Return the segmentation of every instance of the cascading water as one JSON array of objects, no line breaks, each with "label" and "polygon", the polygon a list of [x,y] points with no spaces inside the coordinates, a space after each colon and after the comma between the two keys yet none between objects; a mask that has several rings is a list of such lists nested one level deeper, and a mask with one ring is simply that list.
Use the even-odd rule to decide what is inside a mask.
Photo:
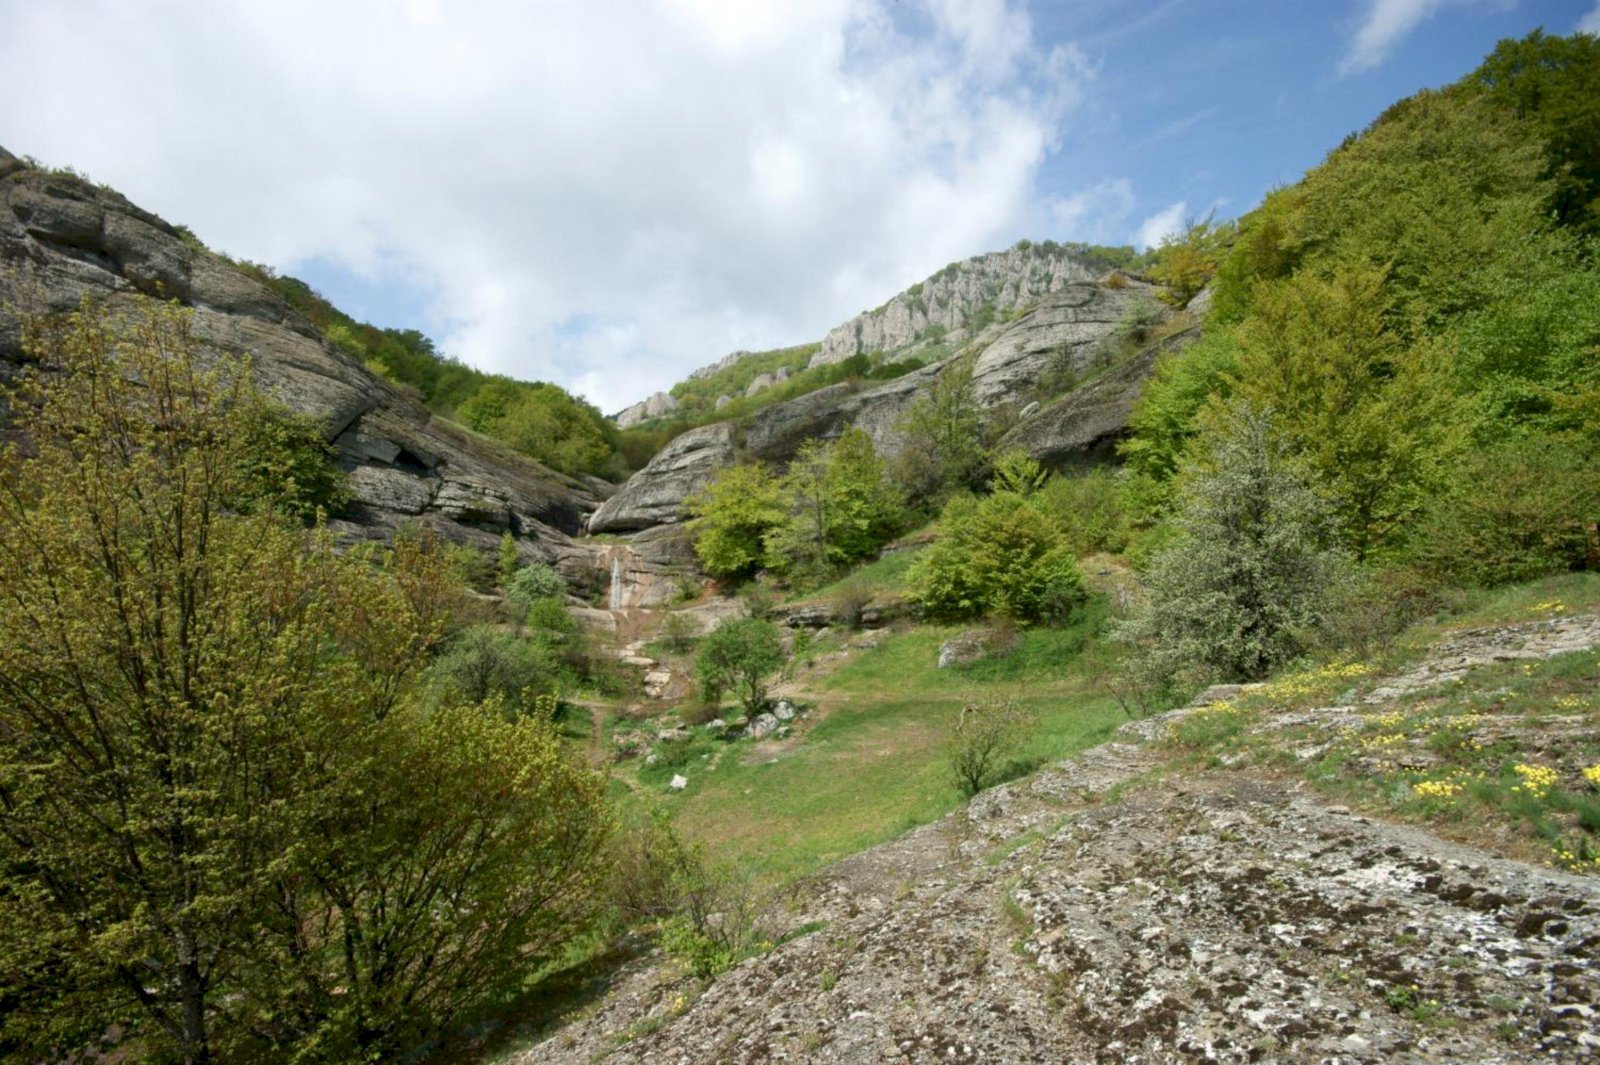
[{"label": "cascading water", "polygon": [[609,599],[609,605],[611,610],[621,610],[623,604],[622,581],[621,577],[622,573],[621,558],[615,555],[612,560]]}]

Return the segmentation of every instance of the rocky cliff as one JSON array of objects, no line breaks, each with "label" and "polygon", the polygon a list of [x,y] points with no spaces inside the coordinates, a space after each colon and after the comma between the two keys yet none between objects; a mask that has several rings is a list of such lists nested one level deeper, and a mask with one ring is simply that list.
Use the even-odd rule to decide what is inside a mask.
[{"label": "rocky cliff", "polygon": [[[1159,352],[1148,350],[1043,409],[1032,400],[1041,372],[1057,358],[1066,358],[1075,369],[1086,366],[1097,346],[1138,304],[1153,299],[1153,289],[1134,280],[1114,286],[1092,281],[1064,282],[1013,319],[988,325],[973,338],[974,380],[979,403],[990,411],[1008,408],[1024,415],[1009,439],[1049,465],[1059,468],[1105,459],[1125,428],[1128,412]],[[787,462],[807,439],[835,437],[850,425],[866,430],[881,453],[894,455],[903,443],[896,425],[904,411],[956,362],[958,354],[889,381],[869,386],[838,384],[760,410],[735,423],[720,423],[692,430],[674,440],[592,516],[590,529],[599,533],[632,531],[682,521],[681,499],[707,483],[740,454],[779,464]],[[1192,330],[1166,341],[1166,348],[1178,347],[1199,334]]]},{"label": "rocky cliff", "polygon": [[1075,252],[1053,245],[1020,244],[1007,251],[977,256],[949,266],[892,298],[884,306],[862,314],[832,329],[825,337],[820,351],[812,358],[812,365],[838,362],[859,353],[871,353],[904,347],[929,335],[930,330],[956,334],[989,313],[1004,313],[1030,304],[1069,285],[1092,280],[1098,272]]},{"label": "rocky cliff", "polygon": [[260,283],[115,192],[67,174],[35,168],[0,148],[0,382],[12,377],[23,363],[19,314],[73,310],[84,296],[114,308],[142,294],[177,300],[194,310],[193,333],[209,351],[247,354],[260,384],[289,408],[318,419],[349,473],[356,504],[333,528],[351,538],[382,538],[405,522],[419,522],[454,540],[491,546],[506,529],[518,535],[526,556],[586,566],[588,552],[570,539],[599,501],[590,487],[440,419],[344,354]]}]

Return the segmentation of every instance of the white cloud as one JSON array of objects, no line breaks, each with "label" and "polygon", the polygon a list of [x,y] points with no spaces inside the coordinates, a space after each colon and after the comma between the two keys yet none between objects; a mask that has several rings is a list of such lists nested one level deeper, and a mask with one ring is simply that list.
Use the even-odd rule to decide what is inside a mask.
[{"label": "white cloud", "polygon": [[1448,7],[1474,7],[1490,10],[1503,11],[1515,6],[1517,0],[1366,0],[1366,13],[1339,68],[1340,75],[1351,75],[1376,67],[1387,59],[1395,47],[1420,24],[1441,9]]},{"label": "white cloud", "polygon": [[[372,276],[402,275],[433,295],[430,318],[451,323],[440,346],[477,366],[579,387],[607,410],[626,404],[735,348],[805,341],[949,261],[1008,243],[1037,215],[1036,176],[1093,73],[1080,51],[1039,46],[1021,0],[653,0],[620,14],[603,2],[284,0],[271,5],[87,0],[11,7],[0,62],[12,81],[49,90],[0,97],[5,148],[83,169],[226,251],[286,267],[320,258]],[[74,55],[74,76],[60,76],[58,56]]]},{"label": "white cloud", "polygon": [[1600,0],[1597,0],[1594,8],[1581,19],[1575,28],[1575,32],[1600,35]]},{"label": "white cloud", "polygon": [[1123,230],[1123,224],[1135,205],[1135,196],[1131,182],[1126,177],[1106,180],[1066,197],[1052,200],[1048,204],[1056,229],[1064,239],[1097,243],[1114,241]]},{"label": "white cloud", "polygon": [[1131,239],[1137,248],[1146,249],[1158,246],[1166,236],[1183,232],[1188,214],[1188,206],[1186,201],[1178,201],[1146,218]]}]

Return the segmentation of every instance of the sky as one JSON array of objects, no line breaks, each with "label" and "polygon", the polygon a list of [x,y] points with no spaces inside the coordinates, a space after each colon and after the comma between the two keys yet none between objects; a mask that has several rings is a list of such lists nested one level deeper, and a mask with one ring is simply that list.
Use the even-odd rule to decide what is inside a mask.
[{"label": "sky", "polygon": [[305,279],[354,318],[429,333],[442,351],[486,370],[561,384],[611,413],[733,350],[804,344],[952,261],[1031,239],[1151,246],[1189,218],[1242,214],[1405,94],[1459,79],[1505,36],[1600,30],[1600,0],[1098,0],[49,0],[0,0],[0,63],[10,87],[0,98],[0,147],[85,172],[221,250]]}]

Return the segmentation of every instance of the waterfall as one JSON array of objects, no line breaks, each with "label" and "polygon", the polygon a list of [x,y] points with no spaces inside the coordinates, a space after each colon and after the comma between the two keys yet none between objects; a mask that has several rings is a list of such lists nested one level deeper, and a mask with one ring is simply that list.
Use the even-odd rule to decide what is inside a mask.
[{"label": "waterfall", "polygon": [[610,609],[615,610],[622,609],[622,582],[621,577],[622,569],[620,556],[614,556],[612,560],[609,600]]}]

